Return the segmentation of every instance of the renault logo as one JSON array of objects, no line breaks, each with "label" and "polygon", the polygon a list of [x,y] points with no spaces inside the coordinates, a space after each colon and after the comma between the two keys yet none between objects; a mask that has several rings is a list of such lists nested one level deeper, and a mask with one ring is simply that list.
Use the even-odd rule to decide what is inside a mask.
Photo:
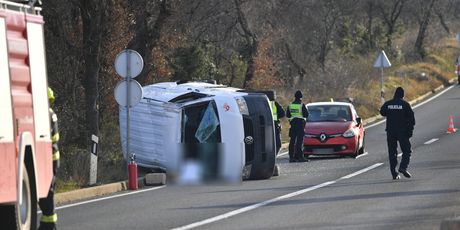
[{"label": "renault logo", "polygon": [[248,136],[244,138],[244,142],[249,145],[253,144],[254,140],[252,136]]},{"label": "renault logo", "polygon": [[324,134],[324,133],[319,136],[321,142],[324,142],[325,141],[327,137],[326,134]]}]

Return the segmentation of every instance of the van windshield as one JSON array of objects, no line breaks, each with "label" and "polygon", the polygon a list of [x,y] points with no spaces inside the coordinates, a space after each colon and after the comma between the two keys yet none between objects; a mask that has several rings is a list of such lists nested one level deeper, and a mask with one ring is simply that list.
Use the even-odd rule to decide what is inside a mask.
[{"label": "van windshield", "polygon": [[[194,181],[188,177],[199,178],[205,181],[211,181],[219,179],[220,155],[221,136],[220,123],[215,102],[213,101],[208,101],[185,107],[183,111],[182,140],[182,160],[184,164],[183,172],[181,172],[180,180],[184,180],[183,183],[188,180]],[[194,165],[193,170],[189,167]]]},{"label": "van windshield", "polygon": [[220,123],[218,115],[216,106],[214,101],[209,101],[207,102],[201,103],[189,106],[184,109],[183,117],[182,132],[182,143],[221,143]]}]

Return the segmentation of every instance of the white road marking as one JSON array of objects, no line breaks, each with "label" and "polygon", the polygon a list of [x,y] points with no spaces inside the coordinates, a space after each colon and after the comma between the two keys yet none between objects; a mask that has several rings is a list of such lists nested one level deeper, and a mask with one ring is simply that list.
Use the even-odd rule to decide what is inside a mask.
[{"label": "white road marking", "polygon": [[76,203],[72,204],[65,205],[57,207],[56,206],[56,210],[63,209],[67,208],[81,205],[85,204],[92,203],[104,200],[126,196],[141,193],[156,190],[166,187],[167,186],[159,186],[161,187],[156,187],[145,189],[140,190],[127,193],[120,194],[106,197],[95,199],[90,200]]},{"label": "white road marking", "polygon": [[186,230],[195,228],[225,219],[243,213],[265,206],[279,201],[297,196],[312,191],[328,186],[337,182],[344,179],[348,179],[383,165],[383,163],[378,163],[348,175],[340,178],[334,181],[330,181],[294,192],[284,195],[268,200],[248,206],[239,209],[220,215],[210,218],[197,222],[173,229],[174,230]]},{"label": "white road marking", "polygon": [[355,159],[361,158],[362,157],[368,155],[368,152],[365,152],[365,153],[358,155]]},{"label": "white road marking", "polygon": [[[413,109],[414,109],[427,103],[435,99],[454,87],[456,86],[454,85],[451,86],[445,89],[436,95],[432,97],[427,100],[420,103],[413,107]],[[367,130],[367,128],[371,128],[375,126],[379,125],[386,121],[386,119],[380,121],[365,127]]]},{"label": "white road marking", "polygon": [[438,138],[434,138],[424,143],[426,145],[432,144],[433,143],[439,140]]},{"label": "white road marking", "polygon": [[373,165],[358,171],[353,173],[340,178],[339,180],[352,178],[353,177],[361,174],[370,170],[378,167],[384,164],[382,163],[377,163]]},{"label": "white road marking", "polygon": [[452,85],[449,87],[445,89],[436,95],[427,100],[422,102],[423,103],[418,104],[412,108],[416,108],[425,104],[435,99],[443,94],[449,90],[456,86],[456,84],[455,84],[453,85]]},{"label": "white road marking", "polygon": [[379,125],[385,122],[387,120],[385,119],[384,119],[380,121],[370,125],[364,127],[367,128],[365,129],[371,128],[375,126]]},{"label": "white road marking", "polygon": [[278,157],[288,154],[288,151],[285,151],[285,152],[278,154],[277,157]]}]

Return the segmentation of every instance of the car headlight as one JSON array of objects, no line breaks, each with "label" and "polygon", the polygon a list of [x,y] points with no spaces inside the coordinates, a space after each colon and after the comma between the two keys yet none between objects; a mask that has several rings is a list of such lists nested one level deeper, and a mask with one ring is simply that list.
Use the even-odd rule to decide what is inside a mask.
[{"label": "car headlight", "polygon": [[350,138],[355,136],[355,133],[353,129],[351,128],[349,129],[342,134],[343,137]]},{"label": "car headlight", "polygon": [[239,108],[240,113],[244,115],[249,115],[249,111],[245,100],[243,97],[236,97],[235,99]]}]

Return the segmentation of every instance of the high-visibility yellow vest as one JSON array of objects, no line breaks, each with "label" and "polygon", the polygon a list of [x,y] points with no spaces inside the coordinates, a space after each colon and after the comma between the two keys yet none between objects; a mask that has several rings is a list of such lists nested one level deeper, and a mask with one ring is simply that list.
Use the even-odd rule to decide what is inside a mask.
[{"label": "high-visibility yellow vest", "polygon": [[294,103],[289,105],[289,110],[291,115],[292,116],[288,119],[291,120],[295,118],[305,119],[302,114],[302,105],[304,104],[294,104]]},{"label": "high-visibility yellow vest", "polygon": [[277,113],[277,109],[276,105],[274,101],[271,101],[272,113],[273,119],[274,121],[278,121]]},{"label": "high-visibility yellow vest", "polygon": [[50,108],[49,108],[51,127],[51,135],[53,154],[53,160],[58,160],[60,159],[60,155],[57,143],[59,142],[60,137],[58,129],[58,120],[57,116],[54,111]]},{"label": "high-visibility yellow vest", "polygon": [[57,214],[53,214],[51,215],[42,215],[40,222],[47,223],[56,223],[57,221]]}]

